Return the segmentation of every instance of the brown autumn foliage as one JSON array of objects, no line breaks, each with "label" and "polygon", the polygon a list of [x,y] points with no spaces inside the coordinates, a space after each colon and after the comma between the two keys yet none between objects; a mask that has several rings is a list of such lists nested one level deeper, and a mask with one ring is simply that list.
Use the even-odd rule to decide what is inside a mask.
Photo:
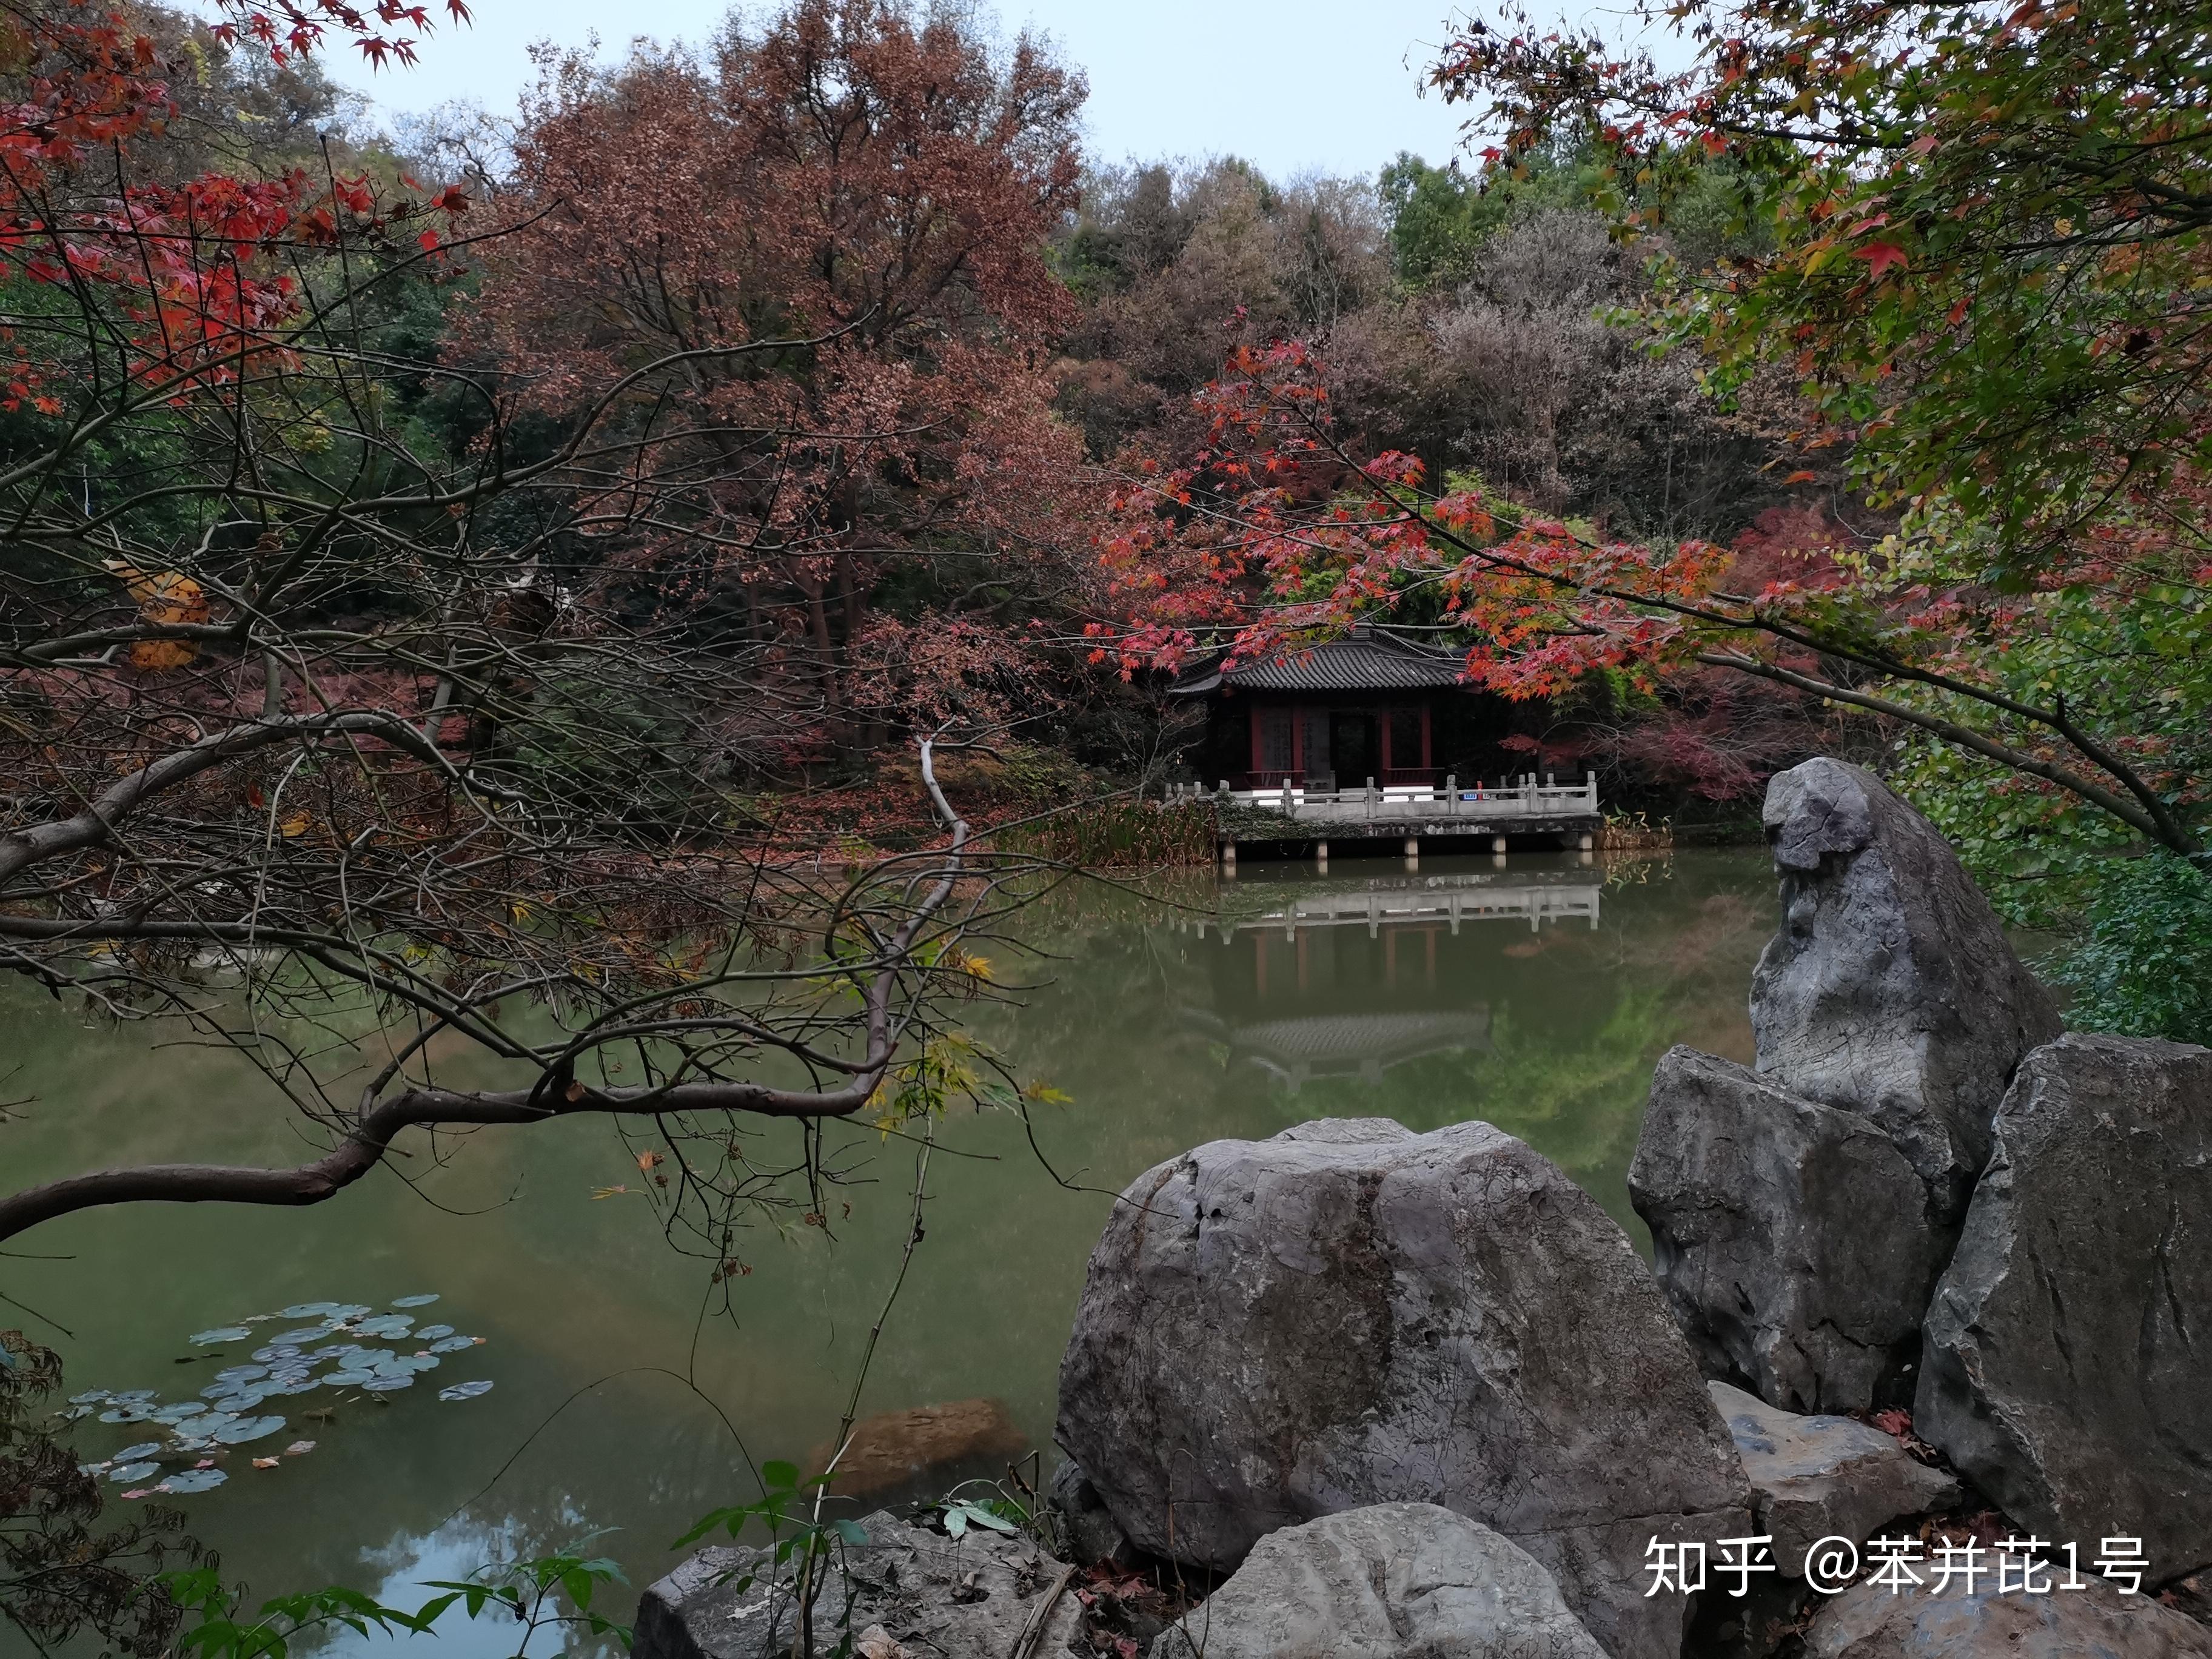
[{"label": "brown autumn foliage", "polygon": [[[611,74],[575,56],[549,58],[525,109],[514,182],[498,206],[505,234],[486,255],[483,297],[467,326],[467,345],[498,367],[520,405],[566,422],[634,361],[671,353],[690,358],[683,386],[653,393],[684,404],[659,464],[713,467],[718,481],[677,517],[626,526],[607,555],[629,574],[632,602],[731,615],[750,639],[778,647],[782,671],[820,684],[832,727],[851,720],[883,678],[862,687],[876,594],[888,580],[956,595],[979,584],[1017,590],[1060,582],[1081,454],[1050,409],[1049,354],[1075,312],[1044,262],[1047,236],[1077,198],[1077,116],[1085,85],[1025,38],[997,58],[971,29],[879,0],[801,0],[756,32],[733,20],[705,57],[643,52]],[[799,343],[739,361],[714,352],[767,337]],[[1028,649],[1008,635],[995,648],[1018,668]]]}]

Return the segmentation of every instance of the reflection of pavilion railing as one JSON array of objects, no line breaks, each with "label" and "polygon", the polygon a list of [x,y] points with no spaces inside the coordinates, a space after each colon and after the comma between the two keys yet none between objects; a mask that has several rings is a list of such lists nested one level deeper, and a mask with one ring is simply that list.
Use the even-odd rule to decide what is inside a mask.
[{"label": "reflection of pavilion railing", "polygon": [[1269,929],[1291,933],[1304,927],[1364,925],[1371,937],[1385,925],[1446,923],[1455,933],[1463,921],[1525,920],[1533,932],[1546,921],[1586,920],[1593,929],[1599,925],[1603,884],[1522,884],[1451,883],[1448,879],[1417,887],[1334,890],[1307,895],[1273,909],[1250,915],[1196,920],[1194,925],[1201,937],[1211,925],[1224,939],[1239,930]]}]

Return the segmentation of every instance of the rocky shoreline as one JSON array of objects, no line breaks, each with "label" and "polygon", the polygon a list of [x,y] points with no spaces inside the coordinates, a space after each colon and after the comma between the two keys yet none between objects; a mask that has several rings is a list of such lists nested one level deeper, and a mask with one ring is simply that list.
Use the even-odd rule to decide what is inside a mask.
[{"label": "rocky shoreline", "polygon": [[[1755,1068],[1678,1048],[1660,1060],[1630,1180],[1655,1264],[1548,1159],[1485,1122],[1416,1134],[1388,1120],[1322,1120],[1258,1142],[1210,1142],[1146,1172],[1123,1193],[1095,1250],[1063,1364],[1047,1537],[945,1534],[881,1514],[864,1520],[816,1597],[861,1659],[1029,1659],[1071,1652],[1176,1659],[1974,1659],[1984,1655],[2212,1656],[2196,1573],[2212,1564],[2212,1052],[2184,1044],[2063,1034],[2057,1012],[1940,836],[1869,774],[1818,759],[1773,780],[1764,817],[1781,884],[1783,923],[1753,978]],[[793,1650],[795,1587],[771,1552],[710,1549],[647,1590],[636,1629],[640,1659],[757,1659]],[[1153,1617],[1101,1620],[1103,1585],[1154,1585]]]}]

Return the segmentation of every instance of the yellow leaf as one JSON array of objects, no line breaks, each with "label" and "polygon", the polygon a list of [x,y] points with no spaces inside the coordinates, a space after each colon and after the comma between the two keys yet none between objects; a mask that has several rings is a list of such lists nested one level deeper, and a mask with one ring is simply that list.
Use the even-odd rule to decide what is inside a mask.
[{"label": "yellow leaf", "polygon": [[312,823],[309,814],[301,813],[282,822],[279,826],[282,835],[287,838],[295,838],[304,833]]}]

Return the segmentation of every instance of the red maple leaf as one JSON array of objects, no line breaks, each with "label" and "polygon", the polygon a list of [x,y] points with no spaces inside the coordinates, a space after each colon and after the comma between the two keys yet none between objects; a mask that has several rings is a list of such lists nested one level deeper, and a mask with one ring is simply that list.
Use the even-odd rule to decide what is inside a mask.
[{"label": "red maple leaf", "polygon": [[1873,241],[1853,252],[1852,257],[1869,261],[1870,277],[1879,279],[1892,266],[1904,268],[1909,266],[1909,259],[1905,251],[1895,243],[1886,241]]}]

